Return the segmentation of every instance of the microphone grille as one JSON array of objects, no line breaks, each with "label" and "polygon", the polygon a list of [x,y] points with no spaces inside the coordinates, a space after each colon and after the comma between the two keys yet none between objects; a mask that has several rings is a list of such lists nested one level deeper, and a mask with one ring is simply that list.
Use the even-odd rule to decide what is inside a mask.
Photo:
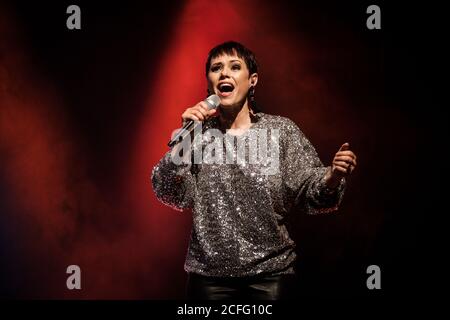
[{"label": "microphone grille", "polygon": [[206,100],[209,106],[209,109],[216,109],[220,104],[220,97],[218,95],[214,94],[212,95],[210,95]]}]

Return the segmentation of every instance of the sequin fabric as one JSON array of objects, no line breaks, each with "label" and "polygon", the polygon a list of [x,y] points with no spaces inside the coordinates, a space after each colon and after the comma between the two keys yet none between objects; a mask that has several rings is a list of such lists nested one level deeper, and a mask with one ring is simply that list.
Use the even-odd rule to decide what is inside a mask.
[{"label": "sequin fabric", "polygon": [[[279,171],[274,174],[262,174],[261,165],[244,163],[200,164],[174,164],[169,150],[153,169],[151,178],[154,191],[160,201],[180,211],[191,208],[193,216],[193,223],[189,245],[184,267],[186,271],[208,276],[223,277],[239,277],[263,274],[285,274],[294,273],[293,265],[296,258],[295,245],[286,228],[286,219],[289,214],[317,214],[336,211],[342,199],[345,187],[345,179],[333,190],[327,189],[323,178],[327,169],[320,160],[313,146],[294,122],[284,117],[271,115],[259,112],[255,115],[250,129],[279,129]],[[218,120],[213,118],[204,122],[203,131],[218,127]],[[192,146],[204,148],[207,141],[201,138],[202,142]],[[223,152],[236,152],[236,147],[227,149],[225,144]],[[251,143],[251,139],[247,139],[246,144]]]}]

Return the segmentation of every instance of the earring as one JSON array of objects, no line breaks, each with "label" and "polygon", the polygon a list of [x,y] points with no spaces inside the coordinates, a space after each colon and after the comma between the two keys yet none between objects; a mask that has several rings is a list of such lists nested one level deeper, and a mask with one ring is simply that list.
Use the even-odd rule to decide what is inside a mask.
[{"label": "earring", "polygon": [[249,90],[249,93],[248,94],[250,103],[253,104],[255,100],[255,87],[253,86],[251,86]]}]

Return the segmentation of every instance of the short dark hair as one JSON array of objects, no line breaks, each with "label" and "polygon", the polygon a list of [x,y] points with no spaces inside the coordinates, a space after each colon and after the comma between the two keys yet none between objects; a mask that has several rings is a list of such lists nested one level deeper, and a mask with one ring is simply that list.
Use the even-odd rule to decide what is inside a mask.
[{"label": "short dark hair", "polygon": [[207,77],[211,64],[211,59],[215,58],[224,54],[229,55],[236,55],[240,58],[244,60],[249,71],[249,75],[257,72],[258,67],[257,63],[256,58],[252,51],[251,51],[243,45],[237,42],[233,41],[228,41],[218,45],[212,49],[210,51],[207,58],[206,63],[206,75]]}]

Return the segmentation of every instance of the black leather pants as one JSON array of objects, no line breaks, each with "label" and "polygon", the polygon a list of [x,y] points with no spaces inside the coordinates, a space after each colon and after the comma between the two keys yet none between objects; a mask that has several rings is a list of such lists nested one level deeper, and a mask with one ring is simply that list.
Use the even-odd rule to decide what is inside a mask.
[{"label": "black leather pants", "polygon": [[188,299],[203,300],[225,300],[238,299],[261,300],[277,300],[293,298],[293,289],[295,286],[295,275],[260,276],[239,278],[225,278],[207,277],[196,274],[190,273],[188,277],[186,292]]}]

